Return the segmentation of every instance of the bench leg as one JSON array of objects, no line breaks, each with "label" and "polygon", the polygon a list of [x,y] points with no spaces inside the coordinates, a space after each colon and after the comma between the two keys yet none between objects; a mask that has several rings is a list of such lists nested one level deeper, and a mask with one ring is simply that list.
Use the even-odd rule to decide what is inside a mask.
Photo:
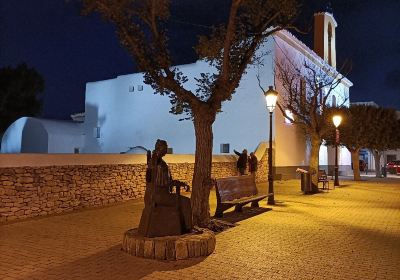
[{"label": "bench leg", "polygon": [[215,210],[215,214],[214,216],[218,218],[222,218],[223,216],[223,211],[222,207],[221,207],[217,205],[216,212]]},{"label": "bench leg", "polygon": [[251,207],[259,207],[259,205],[258,201],[254,201],[251,203]]},{"label": "bench leg", "polygon": [[242,212],[242,206],[244,205],[239,205],[241,204],[235,206],[235,212]]}]

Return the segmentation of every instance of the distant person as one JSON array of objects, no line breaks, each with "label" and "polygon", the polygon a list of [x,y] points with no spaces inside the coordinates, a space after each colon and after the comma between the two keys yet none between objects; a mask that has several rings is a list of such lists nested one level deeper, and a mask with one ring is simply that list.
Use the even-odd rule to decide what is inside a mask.
[{"label": "distant person", "polygon": [[252,152],[251,152],[248,160],[249,164],[249,172],[253,175],[255,176],[256,170],[257,172],[258,164],[258,160],[254,153]]},{"label": "distant person", "polygon": [[240,175],[245,175],[245,171],[246,172],[248,158],[247,151],[245,148],[242,153],[238,152],[239,151],[234,150],[234,153],[239,156],[237,163],[237,168]]}]

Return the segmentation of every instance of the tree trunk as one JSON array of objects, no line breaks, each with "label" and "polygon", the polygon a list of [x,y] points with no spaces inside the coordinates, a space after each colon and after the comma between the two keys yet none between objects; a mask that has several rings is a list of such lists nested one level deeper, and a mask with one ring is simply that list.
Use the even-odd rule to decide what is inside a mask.
[{"label": "tree trunk", "polygon": [[353,171],[354,181],[360,181],[361,179],[360,173],[359,160],[359,150],[361,149],[356,149],[354,150],[350,150],[351,154],[351,157],[353,165]]},{"label": "tree trunk", "polygon": [[212,154],[213,136],[212,127],[213,119],[203,113],[194,115],[194,123],[196,142],[194,173],[193,177],[192,186],[191,202],[193,217],[193,224],[202,227],[207,227],[210,221],[209,196],[212,185],[211,178]]},{"label": "tree trunk", "polygon": [[373,153],[374,158],[375,162],[375,173],[377,178],[380,178],[381,176],[380,162],[381,154],[380,152],[374,150]]},{"label": "tree trunk", "polygon": [[311,152],[309,166],[309,171],[311,172],[312,192],[318,192],[318,180],[319,160],[319,153],[321,142],[321,140],[317,137],[311,137]]}]

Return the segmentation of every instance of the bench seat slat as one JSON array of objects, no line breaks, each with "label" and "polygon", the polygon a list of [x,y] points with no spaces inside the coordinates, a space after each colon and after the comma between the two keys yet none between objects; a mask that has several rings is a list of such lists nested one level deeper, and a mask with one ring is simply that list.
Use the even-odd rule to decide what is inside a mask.
[{"label": "bench seat slat", "polygon": [[267,197],[269,195],[262,195],[258,196],[255,196],[245,197],[238,199],[233,199],[235,200],[220,202],[223,204],[232,204],[232,205],[244,203],[248,203],[254,201],[263,199]]}]

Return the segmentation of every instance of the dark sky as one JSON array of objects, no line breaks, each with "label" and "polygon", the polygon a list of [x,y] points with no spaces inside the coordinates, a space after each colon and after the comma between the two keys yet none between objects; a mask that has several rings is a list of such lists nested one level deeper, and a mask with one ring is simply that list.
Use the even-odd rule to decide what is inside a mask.
[{"label": "dark sky", "polygon": [[[54,0],[0,0],[0,67],[18,64],[24,62],[38,70],[45,79],[45,87],[43,116],[49,118],[69,119],[69,114],[84,111],[85,82],[114,78],[118,75],[135,72],[135,65],[125,50],[120,47],[112,26],[94,15],[86,17],[80,16],[79,6],[76,1]],[[374,101],[385,107],[394,107],[400,110],[400,22],[398,13],[400,9],[400,0],[336,0],[331,2],[334,15],[338,23],[336,38],[338,62],[348,59],[352,61],[353,68],[348,77],[355,84],[350,90],[351,101]],[[181,63],[189,62],[195,58],[191,47],[196,41],[195,33],[207,31],[202,25],[208,25],[222,17],[224,12],[223,5],[228,0],[173,0],[173,23],[169,29],[180,29],[171,35],[176,62]],[[327,0],[304,0],[303,11],[299,19],[300,26],[312,23],[312,13],[326,9]],[[312,48],[310,36],[300,36]]]}]

